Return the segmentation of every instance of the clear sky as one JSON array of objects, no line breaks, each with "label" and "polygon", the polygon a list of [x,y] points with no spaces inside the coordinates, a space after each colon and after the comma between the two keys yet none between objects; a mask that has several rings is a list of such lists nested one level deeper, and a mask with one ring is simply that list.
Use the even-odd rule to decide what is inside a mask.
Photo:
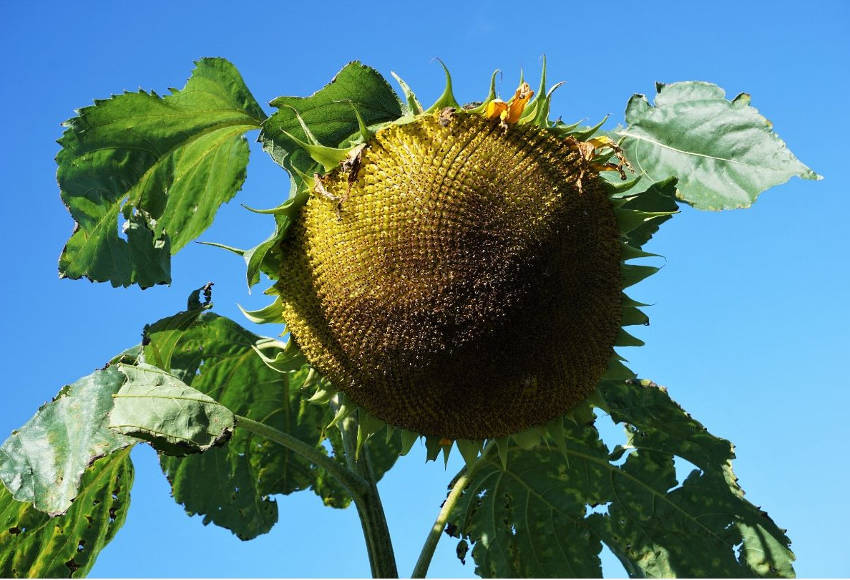
[{"label": "clear sky", "polygon": [[[0,52],[2,59],[0,146],[0,251],[2,255],[0,366],[3,370],[0,439],[24,422],[62,386],[100,367],[112,354],[139,342],[141,326],[181,309],[189,291],[213,280],[215,310],[263,334],[277,334],[276,328],[255,328],[242,318],[235,304],[257,309],[268,301],[258,290],[247,294],[242,261],[209,247],[190,245],[173,259],[173,285],[144,291],[57,279],[57,258],[74,225],[58,196],[54,163],[61,122],[95,99],[125,90],[181,88],[199,56],[221,56],[233,61],[260,104],[280,95],[307,95],[322,87],[347,61],[358,59],[387,75],[394,69],[429,103],[442,91],[442,72],[433,57],[441,57],[453,71],[456,96],[463,102],[483,98],[492,69],[503,69],[502,94],[509,97],[522,68],[535,87],[542,54],[548,55],[550,81],[566,80],[553,102],[554,116],[594,122],[611,113],[610,129],[623,120],[624,105],[634,92],[654,93],[654,81],[707,80],[726,88],[729,98],[744,90],[801,160],[826,177],[819,183],[795,179],[764,194],[751,209],[716,214],[686,209],[667,224],[647,249],[667,257],[661,272],[634,288],[634,298],[650,304],[651,326],[636,331],[648,345],[624,352],[635,372],[667,386],[671,395],[714,433],[736,443],[735,469],[749,498],[790,532],[799,576],[848,576],[850,567],[846,522],[850,519],[849,471],[842,445],[848,442],[850,330],[850,261],[847,250],[848,114],[850,35],[850,3],[842,1],[580,2],[270,2],[0,2]],[[134,450],[137,478],[127,523],[91,572],[96,576],[368,576],[369,568],[355,510],[332,511],[309,492],[279,498],[280,521],[270,533],[248,543],[185,514],[171,498],[151,449]],[[424,464],[424,449],[417,446],[380,484],[402,576],[409,574],[458,464]],[[248,213],[239,206],[272,207],[288,193],[288,178],[254,145],[245,188],[201,238],[241,247],[254,246],[272,230],[269,218]],[[454,542],[444,536],[431,569],[433,576],[472,576],[473,563],[462,566],[454,556]],[[606,555],[605,574],[624,575],[618,562]]]}]

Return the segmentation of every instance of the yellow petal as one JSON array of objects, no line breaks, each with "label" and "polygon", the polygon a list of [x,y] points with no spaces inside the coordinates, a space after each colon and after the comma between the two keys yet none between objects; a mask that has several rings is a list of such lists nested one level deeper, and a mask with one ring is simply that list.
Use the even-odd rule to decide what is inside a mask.
[{"label": "yellow petal", "polygon": [[612,144],[612,140],[606,136],[598,136],[600,137],[595,137],[587,141],[587,142],[592,144],[596,148],[602,147],[608,145]]},{"label": "yellow petal", "polygon": [[524,81],[516,91],[514,96],[508,104],[508,114],[506,119],[503,119],[509,124],[513,124],[517,122],[522,114],[526,105],[534,94],[534,92],[526,82]]},{"label": "yellow petal", "polygon": [[508,105],[500,99],[495,99],[487,103],[486,109],[484,113],[485,118],[490,119],[499,119],[504,111],[506,110]]}]

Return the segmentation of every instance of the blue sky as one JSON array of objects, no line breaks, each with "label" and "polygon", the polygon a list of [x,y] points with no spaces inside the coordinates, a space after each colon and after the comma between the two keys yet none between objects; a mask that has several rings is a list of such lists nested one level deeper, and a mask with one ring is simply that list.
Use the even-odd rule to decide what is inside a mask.
[{"label": "blue sky", "polygon": [[[648,249],[666,257],[662,271],[634,288],[634,298],[649,303],[650,326],[637,331],[648,345],[624,353],[637,373],[667,386],[671,395],[714,433],[736,443],[735,469],[750,499],[790,531],[799,576],[848,576],[850,565],[845,522],[850,518],[849,471],[842,448],[848,439],[850,327],[850,263],[847,252],[846,190],[850,35],[850,4],[843,2],[624,2],[352,3],[102,2],[0,2],[0,51],[3,61],[0,179],[0,250],[4,267],[0,299],[7,307],[2,318],[0,439],[24,422],[63,385],[91,372],[119,350],[139,342],[141,326],[181,309],[189,292],[212,279],[216,312],[243,321],[235,304],[257,309],[267,302],[260,292],[246,293],[242,260],[193,243],[173,259],[173,285],[144,291],[57,279],[57,258],[74,224],[58,197],[54,163],[61,122],[94,99],[127,90],[181,87],[199,56],[222,56],[234,62],[260,104],[280,95],[307,95],[320,88],[348,61],[358,59],[387,75],[394,69],[429,103],[442,91],[442,72],[433,57],[441,57],[451,68],[459,101],[481,99],[493,68],[503,69],[502,94],[510,95],[522,68],[535,86],[542,53],[548,56],[550,81],[566,80],[553,102],[553,112],[568,121],[612,116],[607,128],[621,122],[625,103],[634,92],[654,93],[654,81],[707,80],[726,88],[729,98],[744,90],[800,159],[825,177],[817,183],[795,179],[764,194],[751,209],[713,214],[686,209],[663,227]],[[134,451],[137,479],[127,524],[93,567],[94,576],[367,576],[369,569],[355,510],[331,511],[309,492],[279,499],[280,521],[270,534],[247,543],[185,514],[172,500],[151,449]],[[424,464],[424,450],[417,447],[380,484],[402,576],[409,574],[457,465]],[[244,189],[201,238],[250,248],[271,232],[270,221],[240,208],[276,206],[289,190],[286,175],[255,146]],[[473,564],[461,566],[454,556],[454,543],[443,538],[430,572],[435,576],[472,576]],[[605,556],[606,575],[624,575],[614,558]]]}]

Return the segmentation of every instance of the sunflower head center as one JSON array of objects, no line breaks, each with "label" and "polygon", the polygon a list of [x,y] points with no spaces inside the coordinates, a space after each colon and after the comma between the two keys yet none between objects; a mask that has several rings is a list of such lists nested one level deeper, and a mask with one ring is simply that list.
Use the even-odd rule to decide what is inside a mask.
[{"label": "sunflower head center", "polygon": [[610,359],[621,316],[621,247],[612,205],[596,175],[585,175],[586,163],[575,147],[535,127],[515,125],[507,131],[485,116],[445,111],[379,131],[352,159],[324,177],[315,177],[323,195],[312,196],[285,244],[279,289],[289,330],[313,364],[354,401],[385,422],[425,434],[458,439],[479,439],[514,433],[561,415],[591,393]]}]

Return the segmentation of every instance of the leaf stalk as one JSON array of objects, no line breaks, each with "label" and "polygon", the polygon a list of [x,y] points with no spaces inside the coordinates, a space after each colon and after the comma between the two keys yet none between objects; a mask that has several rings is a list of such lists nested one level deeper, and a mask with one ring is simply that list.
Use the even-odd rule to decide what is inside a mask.
[{"label": "leaf stalk", "polygon": [[236,427],[241,428],[279,444],[309,460],[319,467],[323,468],[347,488],[357,503],[360,497],[370,492],[370,485],[368,481],[356,473],[342,466],[312,446],[289,434],[264,424],[236,414]]},{"label": "leaf stalk", "polygon": [[450,486],[450,491],[434,523],[427,536],[411,576],[413,578],[425,578],[432,558],[449,516],[478,467],[483,464],[485,458],[494,445],[494,441],[489,441],[480,455],[474,460],[468,463],[457,475]]}]

